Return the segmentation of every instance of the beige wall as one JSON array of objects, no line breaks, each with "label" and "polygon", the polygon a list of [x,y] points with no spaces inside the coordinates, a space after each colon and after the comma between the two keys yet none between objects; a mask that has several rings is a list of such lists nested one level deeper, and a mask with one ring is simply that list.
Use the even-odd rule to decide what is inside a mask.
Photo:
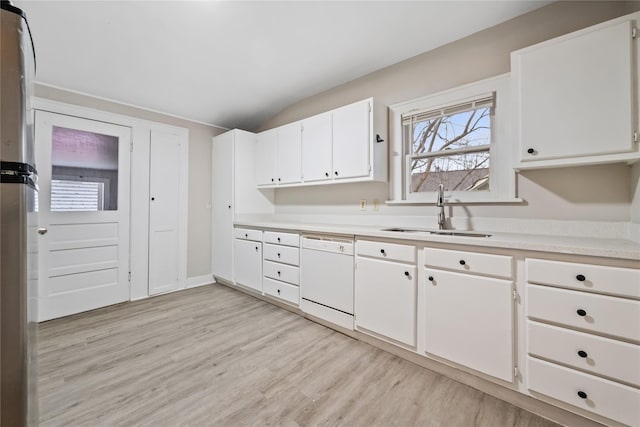
[{"label": "beige wall", "polygon": [[[473,35],[365,76],[290,106],[260,126],[260,130],[268,129],[352,102],[372,96],[384,105],[405,101],[510,71],[510,52],[563,34],[635,11],[640,9],[640,2],[592,1],[580,2],[566,1],[552,4]],[[518,196],[527,201],[520,205],[480,206],[457,207],[453,209],[454,216],[499,217],[605,221],[629,221],[631,200],[630,189],[631,169],[624,165],[611,165],[524,172],[518,176]],[[363,215],[358,205],[360,199],[388,199],[388,186],[379,184],[357,184],[299,189],[278,189],[276,196],[276,213],[343,213]],[[382,206],[379,214],[400,215],[435,215],[435,207],[395,207]]]},{"label": "beige wall", "polygon": [[187,266],[187,277],[194,277],[211,273],[211,205],[211,137],[223,133],[224,129],[213,127],[109,101],[41,85],[35,85],[35,96],[47,99],[100,110],[189,129],[189,184]]}]

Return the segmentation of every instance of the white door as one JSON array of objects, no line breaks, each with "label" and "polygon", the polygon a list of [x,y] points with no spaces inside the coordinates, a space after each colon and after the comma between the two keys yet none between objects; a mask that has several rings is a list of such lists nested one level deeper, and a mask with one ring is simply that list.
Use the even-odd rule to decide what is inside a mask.
[{"label": "white door", "polygon": [[302,141],[302,166],[303,180],[306,182],[326,180],[330,180],[333,173],[332,168],[332,113],[329,112],[304,120],[303,124]]},{"label": "white door", "polygon": [[333,111],[333,178],[337,179],[361,177],[369,176],[371,163],[370,158],[370,128],[371,124],[370,117],[370,105],[368,100],[346,106]]},{"label": "white door", "polygon": [[185,186],[183,170],[185,154],[183,148],[184,143],[180,135],[160,131],[152,130],[151,135],[150,166],[150,197],[149,220],[149,294],[153,295],[178,289],[184,287],[180,265],[184,249],[181,243],[181,214],[186,208],[181,192]]},{"label": "white door", "polygon": [[212,187],[213,191],[212,198],[213,209],[212,258],[212,269],[213,275],[228,281],[233,282],[233,267],[232,263],[233,243],[233,221],[234,215],[233,190],[234,186],[233,182],[234,148],[234,132],[228,132],[213,138],[212,147]]},{"label": "white door", "polygon": [[356,326],[392,339],[398,342],[414,347],[416,343],[417,278],[417,270],[415,266],[409,266],[398,263],[358,257],[356,261],[355,280],[355,320]]},{"label": "white door", "polygon": [[235,283],[261,291],[262,291],[262,243],[248,240],[235,239],[234,248],[234,263],[235,271],[234,277]]},{"label": "white door", "polygon": [[35,131],[36,145],[36,162],[39,174],[39,222],[43,228],[39,243],[39,320],[43,321],[129,300],[129,213],[131,128],[37,110]]},{"label": "white door", "polygon": [[288,124],[277,129],[277,154],[278,184],[297,183],[301,181],[301,123]]},{"label": "white door", "polygon": [[257,185],[277,185],[277,131],[274,129],[257,134],[256,157],[256,177]]}]

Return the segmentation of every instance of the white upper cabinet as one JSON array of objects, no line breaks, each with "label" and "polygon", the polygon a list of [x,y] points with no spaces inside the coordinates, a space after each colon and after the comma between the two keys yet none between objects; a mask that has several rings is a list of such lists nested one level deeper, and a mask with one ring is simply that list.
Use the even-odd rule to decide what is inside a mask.
[{"label": "white upper cabinet", "polygon": [[[257,185],[274,187],[283,185],[294,186],[336,182],[387,181],[387,153],[388,147],[385,138],[387,127],[387,116],[386,107],[375,106],[372,97],[343,107],[262,133],[264,141],[259,140],[257,156],[265,161],[274,154],[267,151],[276,151],[275,157],[278,159],[274,182],[266,171],[258,171]],[[272,142],[272,132],[276,133],[276,143]],[[294,129],[302,129],[301,137]],[[266,166],[262,166],[267,170],[271,170]]]},{"label": "white upper cabinet", "polygon": [[369,101],[363,101],[337,109],[333,111],[333,174],[335,179],[357,178],[369,175],[371,166],[370,153],[371,130],[370,125],[370,111],[371,105]]},{"label": "white upper cabinet", "polygon": [[332,164],[332,113],[328,112],[303,120],[302,145],[302,161],[303,181],[308,182],[330,180],[333,173]]},{"label": "white upper cabinet", "polygon": [[278,177],[277,175],[278,184],[287,184],[301,181],[301,124],[298,122],[283,126],[277,129],[277,165]]},{"label": "white upper cabinet", "polygon": [[637,99],[634,87],[634,75],[638,72],[633,54],[637,44],[632,35],[634,24],[632,18],[640,16],[636,14],[605,23],[538,44],[512,53],[512,74],[516,103],[515,128],[520,147],[520,168],[594,163],[626,160],[638,156],[637,144],[633,141],[636,129]]},{"label": "white upper cabinet", "polygon": [[258,186],[277,185],[278,172],[277,167],[278,162],[277,139],[277,131],[274,129],[257,134],[257,138],[255,162],[256,172],[256,181]]}]

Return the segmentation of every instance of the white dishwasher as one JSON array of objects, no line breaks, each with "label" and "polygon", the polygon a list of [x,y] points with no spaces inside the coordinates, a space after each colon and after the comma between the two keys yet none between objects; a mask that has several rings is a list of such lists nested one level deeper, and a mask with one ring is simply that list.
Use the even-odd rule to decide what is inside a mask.
[{"label": "white dishwasher", "polygon": [[303,235],[301,239],[301,255],[300,268],[301,280],[300,284],[301,296],[301,309],[307,313],[346,328],[353,330],[354,290],[354,243],[353,239],[336,237],[309,235]]}]

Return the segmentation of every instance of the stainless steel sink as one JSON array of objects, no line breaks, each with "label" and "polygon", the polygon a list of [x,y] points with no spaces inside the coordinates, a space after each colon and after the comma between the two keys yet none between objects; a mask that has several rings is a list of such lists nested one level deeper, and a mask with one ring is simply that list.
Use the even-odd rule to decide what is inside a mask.
[{"label": "stainless steel sink", "polygon": [[469,237],[480,237],[484,238],[491,237],[491,234],[482,233],[478,232],[466,231],[444,230],[426,230],[407,228],[396,227],[392,228],[381,229],[383,231],[387,231],[407,233],[424,233],[438,235],[448,236]]}]

